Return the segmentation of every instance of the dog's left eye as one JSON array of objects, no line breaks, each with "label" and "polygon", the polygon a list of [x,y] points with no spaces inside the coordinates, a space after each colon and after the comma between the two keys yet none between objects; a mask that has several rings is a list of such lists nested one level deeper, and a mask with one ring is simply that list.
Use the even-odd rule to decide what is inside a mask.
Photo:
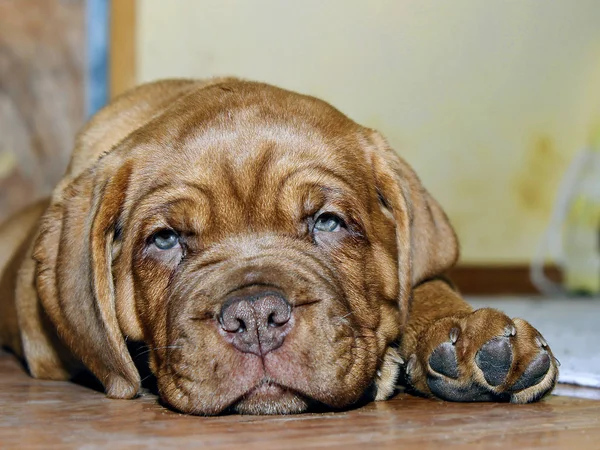
[{"label": "dog's left eye", "polygon": [[175,231],[168,229],[164,229],[155,233],[152,238],[152,241],[157,248],[161,250],[168,250],[176,247],[179,243],[179,235]]},{"label": "dog's left eye", "polygon": [[324,213],[319,216],[315,221],[314,225],[314,229],[318,231],[325,232],[335,232],[339,231],[343,228],[344,224],[343,220],[337,216],[333,214],[329,213]]}]

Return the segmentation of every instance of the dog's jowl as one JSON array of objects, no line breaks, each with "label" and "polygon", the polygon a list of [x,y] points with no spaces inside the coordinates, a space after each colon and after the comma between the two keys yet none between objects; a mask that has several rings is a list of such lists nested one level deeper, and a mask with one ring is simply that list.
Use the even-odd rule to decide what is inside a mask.
[{"label": "dog's jowl", "polygon": [[472,310],[443,275],[458,259],[458,245],[449,221],[414,173],[377,132],[357,124],[323,101],[263,84],[230,79],[172,80],[143,85],[120,97],[96,115],[77,137],[69,169],[49,199],[32,206],[0,228],[3,247],[13,249],[1,259],[0,342],[22,357],[33,377],[66,380],[83,367],[95,375],[112,398],[135,398],[141,381],[125,342],[137,341],[147,345],[161,400],[173,408],[190,414],[217,414],[227,411],[259,414],[296,413],[317,406],[339,409],[367,399],[386,400],[402,382],[414,393],[456,401],[507,401],[522,403],[538,400],[554,387],[558,369],[547,342],[530,324],[492,309]]}]

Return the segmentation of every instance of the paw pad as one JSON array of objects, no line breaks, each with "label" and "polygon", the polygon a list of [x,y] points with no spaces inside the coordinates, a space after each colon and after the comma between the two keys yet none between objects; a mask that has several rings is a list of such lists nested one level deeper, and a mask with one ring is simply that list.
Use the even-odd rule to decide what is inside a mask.
[{"label": "paw pad", "polygon": [[476,363],[483,373],[486,382],[492,386],[497,386],[501,384],[505,381],[511,367],[513,358],[512,348],[508,337],[496,337],[485,343],[477,353],[476,358]]},{"label": "paw pad", "polygon": [[432,370],[438,373],[454,379],[459,378],[459,373],[455,347],[451,342],[444,342],[437,347],[432,353],[429,359],[429,364]]},{"label": "paw pad", "polygon": [[510,389],[512,391],[516,391],[536,385],[543,379],[549,370],[551,365],[550,356],[545,352],[541,352],[529,365],[525,371],[517,381]]},{"label": "paw pad", "polygon": [[452,385],[440,377],[427,376],[427,383],[433,394],[439,398],[449,401],[462,402],[474,402],[497,401],[507,400],[508,395],[504,394],[495,394],[489,391],[484,387],[473,384],[466,386],[458,386]]}]

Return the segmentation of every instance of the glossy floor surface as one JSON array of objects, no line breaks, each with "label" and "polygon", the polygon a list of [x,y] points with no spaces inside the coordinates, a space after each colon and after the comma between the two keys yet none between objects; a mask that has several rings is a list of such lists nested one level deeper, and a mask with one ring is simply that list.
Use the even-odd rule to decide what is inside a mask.
[{"label": "glossy floor surface", "polygon": [[[200,448],[235,449],[330,448],[362,449],[372,445],[377,448],[541,448],[600,449],[600,396],[596,397],[596,390],[588,390],[588,399],[554,395],[540,403],[529,405],[494,404],[490,403],[470,404],[450,403],[401,395],[387,402],[372,403],[360,408],[344,412],[282,416],[247,416],[197,417],[181,415],[166,409],[158,404],[155,396],[147,394],[135,400],[109,400],[100,393],[72,383],[35,380],[30,378],[12,356],[0,351],[0,448],[78,448],[83,449],[106,448]],[[576,389],[567,393],[578,395]]]}]

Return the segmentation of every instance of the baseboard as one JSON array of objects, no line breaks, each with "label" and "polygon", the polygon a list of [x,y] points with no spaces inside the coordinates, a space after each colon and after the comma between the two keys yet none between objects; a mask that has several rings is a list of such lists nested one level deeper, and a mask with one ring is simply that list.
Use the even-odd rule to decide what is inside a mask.
[{"label": "baseboard", "polygon": [[[458,265],[449,272],[449,276],[463,294],[468,295],[504,295],[508,294],[521,295],[535,295],[540,293],[532,283],[530,279],[529,266],[525,265],[497,266]],[[546,273],[549,278],[555,281],[559,282],[562,278],[560,269],[555,266],[547,266]]]}]

